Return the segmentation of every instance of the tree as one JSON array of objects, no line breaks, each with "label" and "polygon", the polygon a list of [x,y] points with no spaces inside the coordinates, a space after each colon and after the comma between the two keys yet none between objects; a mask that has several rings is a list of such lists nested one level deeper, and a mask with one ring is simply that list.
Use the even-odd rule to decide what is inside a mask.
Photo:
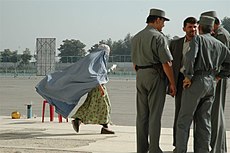
[{"label": "tree", "polygon": [[11,49],[4,49],[4,50],[1,54],[2,58],[1,59],[2,62],[10,62],[10,57],[12,53],[10,50]]},{"label": "tree", "polygon": [[90,53],[97,51],[98,49],[99,44],[96,44],[92,46],[88,51]]},{"label": "tree", "polygon": [[20,55],[17,54],[17,51],[15,51],[11,52],[10,49],[4,49],[4,50],[1,54],[2,58],[1,59],[2,62],[11,62],[15,63],[19,61],[20,61]]},{"label": "tree", "polygon": [[78,40],[70,39],[72,40],[69,40],[67,39],[62,42],[64,43],[59,46],[61,47],[57,49],[60,51],[60,54],[57,55],[62,58],[59,60],[63,63],[72,62],[70,63],[75,62],[81,58],[79,57],[81,57],[85,56],[86,52],[84,48],[85,48],[86,45],[81,42]]},{"label": "tree", "polygon": [[11,57],[10,58],[10,62],[17,63],[19,60],[20,62],[20,55],[17,54],[17,51],[13,51]]},{"label": "tree", "polygon": [[100,44],[102,43],[108,45],[111,49],[111,47],[113,43],[112,39],[110,38],[106,40],[103,40],[99,41],[99,45]]},{"label": "tree", "polygon": [[112,55],[124,55],[124,46],[123,48],[124,41],[122,40],[117,40],[119,41],[114,41],[112,45]]},{"label": "tree", "polygon": [[106,40],[102,40],[97,44],[96,44],[89,49],[88,52],[92,52],[97,51],[97,48],[99,44],[107,44],[110,48],[111,49],[110,56],[110,61],[115,62],[115,61],[120,62],[126,62],[131,61],[130,55],[131,53],[131,42],[132,36],[128,33],[124,39],[125,40],[112,41],[112,39],[110,38]]},{"label": "tree", "polygon": [[20,63],[24,64],[28,64],[32,57],[32,55],[30,55],[30,51],[27,47],[24,52],[23,50],[23,54],[21,56],[21,60],[22,62]]},{"label": "tree", "polygon": [[131,53],[131,42],[132,36],[129,34],[127,34],[125,38],[123,39],[125,40],[120,40],[113,42],[112,47],[112,55],[130,55]]},{"label": "tree", "polygon": [[127,34],[125,38],[123,39],[125,40],[119,40],[113,43],[112,48],[112,61],[117,62],[115,61],[120,62],[130,62],[131,60],[131,56],[130,58],[131,52],[131,44],[132,36],[129,34]]},{"label": "tree", "polygon": [[90,53],[97,51],[98,49],[99,44],[105,44],[109,46],[112,51],[111,45],[112,46],[113,43],[111,38],[107,39],[109,40],[103,40],[99,41],[99,43],[92,46],[88,51]]},{"label": "tree", "polygon": [[130,55],[131,53],[131,41],[133,37],[129,34],[131,33],[128,33],[125,38],[124,41],[123,47],[124,49],[124,54],[126,55]]},{"label": "tree", "polygon": [[222,24],[225,29],[230,33],[230,18],[228,17],[224,17],[223,21],[222,19]]}]

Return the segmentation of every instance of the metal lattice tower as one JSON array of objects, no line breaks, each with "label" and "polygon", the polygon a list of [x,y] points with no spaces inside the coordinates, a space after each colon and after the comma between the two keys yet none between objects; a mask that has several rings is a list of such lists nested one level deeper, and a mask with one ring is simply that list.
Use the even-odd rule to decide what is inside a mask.
[{"label": "metal lattice tower", "polygon": [[37,62],[37,75],[46,75],[54,71],[55,69],[55,63],[56,45],[56,38],[37,38],[36,40],[36,44]]}]

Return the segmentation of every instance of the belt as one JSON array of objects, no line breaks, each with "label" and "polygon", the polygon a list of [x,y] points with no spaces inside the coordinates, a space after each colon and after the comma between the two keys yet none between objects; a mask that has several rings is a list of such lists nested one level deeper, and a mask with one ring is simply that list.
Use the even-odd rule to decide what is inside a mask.
[{"label": "belt", "polygon": [[215,76],[216,75],[216,71],[212,70],[214,71],[207,71],[197,70],[199,71],[195,71],[194,75],[205,75],[203,76],[211,75]]},{"label": "belt", "polygon": [[162,66],[159,62],[158,64],[148,65],[144,66],[140,66],[136,65],[135,68],[136,72],[137,71],[140,69],[146,69],[150,68],[157,69],[161,68]]}]

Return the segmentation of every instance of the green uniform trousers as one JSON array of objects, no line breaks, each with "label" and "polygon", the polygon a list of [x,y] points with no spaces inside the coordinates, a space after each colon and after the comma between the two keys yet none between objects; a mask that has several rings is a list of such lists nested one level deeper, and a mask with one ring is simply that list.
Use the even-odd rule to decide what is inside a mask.
[{"label": "green uniform trousers", "polygon": [[194,121],[194,131],[195,129],[194,136],[194,153],[209,153],[209,148],[211,137],[211,110],[214,99],[214,96],[216,85],[215,77],[210,75],[211,76],[203,76],[199,75],[193,77],[191,86],[183,91],[182,96],[181,108],[179,114],[177,122],[176,145],[176,149],[177,153],[187,153],[187,145],[189,137],[191,123]]},{"label": "green uniform trousers", "polygon": [[211,120],[212,125],[211,138],[211,143],[210,145],[212,149],[211,148],[211,153],[227,153],[226,131],[225,119],[224,110],[225,106],[225,102],[227,86],[227,79],[223,79],[218,82],[215,94],[215,98],[212,109]]},{"label": "green uniform trousers", "polygon": [[137,109],[136,126],[137,144],[137,153],[147,153],[149,150],[149,153],[162,153],[162,150],[160,149],[159,142],[160,135],[161,129],[161,119],[164,105],[165,101],[166,91],[166,83],[165,78],[161,77],[158,71],[152,68],[148,68],[146,69],[139,69],[137,72],[136,81],[137,95],[136,99]]}]

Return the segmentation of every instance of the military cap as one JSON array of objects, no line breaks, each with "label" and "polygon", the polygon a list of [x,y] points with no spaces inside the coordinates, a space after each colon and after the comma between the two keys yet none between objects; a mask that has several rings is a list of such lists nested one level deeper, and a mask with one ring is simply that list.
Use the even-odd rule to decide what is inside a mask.
[{"label": "military cap", "polygon": [[204,12],[200,15],[202,16],[206,16],[215,17],[213,18],[217,17],[217,15],[216,11],[206,11],[208,12]]},{"label": "military cap", "polygon": [[157,9],[150,9],[150,11],[149,15],[153,16],[157,16],[163,18],[167,21],[169,21],[169,19],[165,17],[165,12],[163,10]]},{"label": "military cap", "polygon": [[214,24],[215,18],[208,16],[204,16],[203,14],[200,18],[199,23],[201,25],[208,25],[213,26]]}]

